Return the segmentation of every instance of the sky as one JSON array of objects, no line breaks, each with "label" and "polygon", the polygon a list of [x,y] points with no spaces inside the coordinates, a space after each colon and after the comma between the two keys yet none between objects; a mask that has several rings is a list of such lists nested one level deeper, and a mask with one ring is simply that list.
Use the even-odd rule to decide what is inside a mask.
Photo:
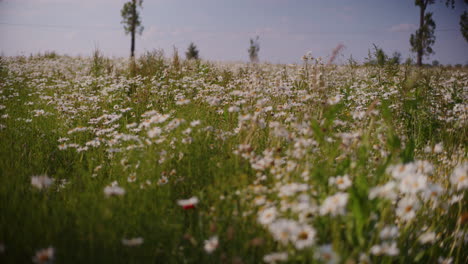
[{"label": "sky", "polygon": [[[416,30],[419,22],[419,10],[412,0],[191,0],[144,0],[141,15],[144,31],[136,40],[136,55],[155,49],[163,49],[167,57],[171,55],[175,46],[182,55],[191,41],[195,43],[203,59],[219,61],[248,61],[249,39],[259,36],[260,51],[259,55],[260,61],[274,63],[298,63],[303,55],[309,52],[315,57],[329,58],[334,48],[340,44],[346,45],[336,63],[345,63],[351,55],[358,61],[363,62],[374,43],[389,55],[396,51],[401,52],[403,59],[416,54],[410,52],[409,37]],[[130,56],[130,36],[124,33],[120,11],[126,0],[0,0],[0,53],[10,56],[52,51],[62,54],[88,56],[98,47],[105,55],[119,57]],[[460,34],[459,17],[468,7],[462,0],[456,0],[456,9],[448,8],[439,0],[428,8],[436,23],[436,41],[433,47],[435,54],[423,61],[431,63],[434,59],[444,64],[468,64],[468,43]]]}]

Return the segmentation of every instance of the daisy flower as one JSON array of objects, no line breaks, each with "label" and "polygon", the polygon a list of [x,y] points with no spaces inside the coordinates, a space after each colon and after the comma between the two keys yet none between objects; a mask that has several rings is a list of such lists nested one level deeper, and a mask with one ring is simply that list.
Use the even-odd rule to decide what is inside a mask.
[{"label": "daisy flower", "polygon": [[396,212],[397,216],[404,221],[409,221],[413,219],[416,215],[418,209],[419,209],[420,205],[418,201],[414,196],[409,196],[411,197],[405,197],[401,199],[398,203],[398,208],[397,206]]},{"label": "daisy flower", "polygon": [[284,245],[286,245],[291,239],[294,235],[298,233],[299,226],[298,225],[295,221],[286,219],[279,219],[270,224],[269,226],[269,230],[275,240],[280,242]]},{"label": "daisy flower", "polygon": [[106,186],[104,189],[104,193],[107,197],[112,196],[121,196],[125,194],[125,190],[122,187],[118,186],[118,185],[117,181],[113,181],[110,186]]},{"label": "daisy flower", "polygon": [[302,225],[295,231],[297,232],[293,235],[292,240],[296,248],[300,250],[313,245],[315,241],[316,231],[316,230],[308,225]]},{"label": "daisy flower", "polygon": [[214,236],[209,239],[204,241],[204,250],[209,254],[210,254],[216,250],[219,245],[219,241],[217,236]]},{"label": "daisy flower", "polygon": [[274,263],[283,261],[287,261],[288,260],[288,256],[287,252],[274,252],[269,254],[268,254],[263,257],[263,261],[266,263]]},{"label": "daisy flower", "polygon": [[187,210],[188,209],[193,209],[197,205],[199,201],[197,197],[193,197],[188,199],[183,200],[179,200],[178,199],[177,204]]},{"label": "daisy flower", "polygon": [[331,177],[329,180],[329,185],[336,185],[339,190],[344,190],[348,188],[352,185],[352,183],[348,175],[344,175],[344,176]]},{"label": "daisy flower", "polygon": [[420,235],[418,239],[421,244],[426,244],[428,243],[433,244],[436,240],[436,233],[434,232],[427,232]]},{"label": "daisy flower", "polygon": [[46,189],[51,186],[54,180],[55,179],[50,178],[46,175],[41,175],[39,176],[32,176],[31,180],[31,184],[35,187],[39,189],[39,190]]},{"label": "daisy flower", "polygon": [[330,214],[331,216],[344,215],[349,196],[348,193],[339,192],[334,195],[327,197],[322,204],[320,208],[320,214],[323,215]]},{"label": "daisy flower", "polygon": [[268,225],[272,223],[275,219],[277,215],[277,211],[275,207],[270,207],[260,211],[259,214],[258,219],[257,219],[260,224],[264,225]]},{"label": "daisy flower", "polygon": [[455,190],[460,190],[468,188],[468,163],[465,163],[455,168],[450,178],[450,181],[452,185],[457,189]]}]

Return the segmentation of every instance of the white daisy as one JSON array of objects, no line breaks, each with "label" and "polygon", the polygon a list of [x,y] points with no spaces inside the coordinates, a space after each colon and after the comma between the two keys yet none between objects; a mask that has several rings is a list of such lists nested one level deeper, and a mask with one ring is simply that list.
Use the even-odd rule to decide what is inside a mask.
[{"label": "white daisy", "polygon": [[348,188],[352,185],[352,183],[348,175],[342,175],[344,176],[331,177],[329,180],[329,185],[336,185],[338,189],[343,190],[347,189]]},{"label": "white daisy", "polygon": [[450,178],[450,181],[456,190],[460,190],[468,188],[468,162],[465,163],[455,168]]},{"label": "white daisy", "polygon": [[308,225],[301,225],[296,231],[296,232],[292,237],[292,241],[296,248],[300,250],[313,245],[315,241],[316,232],[314,228],[313,228]]},{"label": "white daisy", "polygon": [[39,176],[32,176],[31,179],[31,184],[35,187],[39,189],[39,190],[46,189],[51,186],[54,181],[54,179],[50,178],[46,175],[41,175]]},{"label": "white daisy", "polygon": [[434,232],[427,232],[420,235],[420,237],[418,239],[421,244],[426,244],[428,243],[433,244],[436,240],[436,233]]},{"label": "white daisy", "polygon": [[398,237],[399,233],[399,230],[397,226],[393,226],[393,225],[391,226],[385,226],[380,232],[380,238],[383,239],[392,239]]},{"label": "white daisy", "polygon": [[323,202],[320,208],[320,214],[323,215],[329,214],[332,216],[342,215],[345,214],[345,211],[349,196],[348,193],[339,192],[334,195],[327,197]]},{"label": "white daisy", "polygon": [[277,214],[277,209],[274,207],[270,207],[260,211],[257,219],[260,224],[264,225],[268,225],[272,223],[276,218]]},{"label": "white daisy", "polygon": [[400,186],[399,190],[403,193],[409,193],[414,194],[420,191],[425,189],[427,185],[427,176],[426,176],[422,174],[407,174],[401,178]]},{"label": "white daisy", "polygon": [[106,186],[104,189],[104,192],[107,197],[112,196],[121,196],[125,194],[125,190],[121,187],[119,187],[117,181],[113,181],[110,186]]},{"label": "white daisy", "polygon": [[209,254],[215,251],[219,245],[219,241],[217,236],[214,236],[209,239],[204,241],[204,250]]},{"label": "white daisy", "polygon": [[185,209],[189,209],[193,208],[197,205],[199,201],[197,197],[191,197],[191,198],[183,200],[179,200],[178,199],[177,204]]},{"label": "white daisy", "polygon": [[401,199],[398,203],[398,206],[396,210],[396,213],[399,218],[404,221],[409,221],[413,219],[416,215],[418,208],[419,210],[420,204],[415,196],[410,196],[409,197],[405,197]]},{"label": "white daisy", "polygon": [[294,234],[298,232],[299,227],[297,223],[295,221],[287,219],[278,219],[268,226],[270,233],[272,233],[274,239],[285,245],[290,241]]},{"label": "white daisy", "polygon": [[392,201],[396,200],[398,196],[396,190],[396,184],[394,181],[390,181],[385,184],[381,186],[377,186],[373,188],[369,191],[369,199],[373,200],[374,199],[378,197],[388,199]]},{"label": "white daisy", "polygon": [[266,263],[274,263],[283,261],[287,261],[288,260],[288,256],[287,252],[274,252],[269,254],[268,254],[263,257],[263,261]]}]

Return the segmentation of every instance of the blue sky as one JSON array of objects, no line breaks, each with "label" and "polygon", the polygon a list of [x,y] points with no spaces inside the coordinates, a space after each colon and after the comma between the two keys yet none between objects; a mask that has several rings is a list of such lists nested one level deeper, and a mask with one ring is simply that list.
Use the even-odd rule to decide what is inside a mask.
[{"label": "blue sky", "polygon": [[[315,56],[329,57],[334,47],[341,43],[346,47],[337,62],[344,62],[352,54],[357,60],[362,61],[374,43],[391,55],[395,50],[401,52],[404,58],[415,55],[410,53],[409,37],[415,30],[419,20],[419,11],[412,0],[212,0],[144,0],[141,14],[144,27],[143,34],[137,38],[136,45],[137,55],[145,50],[164,49],[167,55],[171,55],[173,45],[183,54],[191,40],[199,47],[201,58],[222,61],[248,61],[249,38],[260,35],[260,60],[275,63],[288,63],[299,62],[302,55],[309,51]],[[130,37],[124,34],[121,23],[120,10],[125,0],[0,0],[0,52],[6,55],[28,54],[53,50],[72,55],[90,55],[97,45],[108,56],[129,56]],[[462,0],[457,0],[456,10],[448,8],[440,1],[430,7],[437,25],[436,33],[435,54],[425,61],[439,60],[443,64],[468,63],[468,44],[461,35],[458,24],[460,15],[467,7]]]}]

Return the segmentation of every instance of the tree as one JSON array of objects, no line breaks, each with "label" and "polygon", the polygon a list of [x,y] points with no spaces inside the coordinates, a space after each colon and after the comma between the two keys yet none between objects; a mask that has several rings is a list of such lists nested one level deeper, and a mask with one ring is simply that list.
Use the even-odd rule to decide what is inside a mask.
[{"label": "tree", "polygon": [[405,60],[404,64],[408,66],[413,65],[413,59],[410,57],[409,57]]},{"label": "tree", "polygon": [[374,46],[375,51],[374,52],[376,60],[377,65],[381,66],[385,65],[387,60],[387,56],[383,50],[383,49],[378,47],[377,45],[373,44]]},{"label": "tree", "polygon": [[432,12],[426,12],[428,5],[433,4],[435,0],[415,0],[415,5],[420,7],[420,22],[419,29],[414,33],[416,34],[411,34],[410,41],[412,51],[417,53],[417,65],[422,67],[422,58],[424,55],[428,56],[434,52],[431,46],[435,43],[435,37],[434,33],[436,26],[434,21],[432,18]]},{"label": "tree", "polygon": [[260,49],[259,42],[259,37],[258,35],[254,41],[254,39],[250,39],[250,46],[248,50],[250,60],[254,63],[258,62],[258,54]]},{"label": "tree", "polygon": [[466,11],[461,15],[460,22],[460,29],[462,34],[466,41],[468,41],[468,12]]},{"label": "tree", "polygon": [[[460,30],[462,34],[466,41],[468,41],[468,13],[467,11],[463,11],[465,12],[460,16],[460,20],[459,24],[460,26]],[[447,7],[451,7],[453,10],[455,7],[455,0],[446,0],[446,5]],[[464,2],[467,6],[468,4],[468,0],[464,0]]]},{"label": "tree", "polygon": [[131,57],[134,58],[135,44],[135,37],[136,33],[142,34],[144,28],[141,24],[141,20],[139,11],[137,9],[138,6],[142,7],[143,0],[132,0],[125,3],[121,10],[122,22],[121,22],[124,26],[125,34],[131,34]]},{"label": "tree", "polygon": [[[432,18],[432,12],[426,13],[427,7],[435,2],[435,0],[415,0],[415,5],[420,7],[420,24],[418,29],[415,34],[411,34],[410,41],[412,51],[417,53],[417,65],[420,66],[422,65],[422,58],[424,55],[428,56],[434,53],[431,46],[435,43],[435,37],[434,33],[436,26],[435,22]],[[460,29],[463,36],[468,42],[468,14],[466,10],[460,17]],[[455,0],[444,0],[447,7],[455,8]],[[464,0],[464,4],[468,4],[468,0]]]},{"label": "tree", "polygon": [[432,66],[436,67],[440,66],[440,62],[437,60],[433,60],[432,62]]},{"label": "tree", "polygon": [[397,51],[395,51],[392,56],[392,58],[390,58],[390,63],[394,64],[395,65],[399,65],[401,62],[401,53]]},{"label": "tree", "polygon": [[366,59],[366,65],[374,65],[383,66],[387,63],[388,59],[388,57],[385,53],[383,49],[378,47],[376,44],[373,44],[374,51],[368,50],[368,56]]},{"label": "tree", "polygon": [[198,60],[199,58],[199,50],[198,52],[197,48],[193,42],[191,42],[186,52],[186,58],[189,60],[193,59]]}]

